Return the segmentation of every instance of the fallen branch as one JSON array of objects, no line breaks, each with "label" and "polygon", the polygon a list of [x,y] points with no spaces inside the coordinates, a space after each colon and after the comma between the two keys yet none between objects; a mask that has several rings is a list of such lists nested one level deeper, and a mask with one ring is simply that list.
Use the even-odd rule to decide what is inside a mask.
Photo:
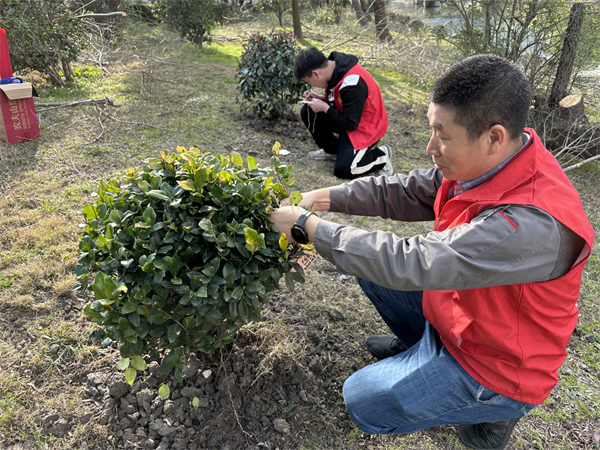
[{"label": "fallen branch", "polygon": [[127,16],[126,12],[118,11],[117,12],[105,13],[93,13],[83,14],[75,16],[77,18],[100,17],[106,17],[119,15],[122,16]]},{"label": "fallen branch", "polygon": [[40,106],[43,109],[38,109],[37,112],[42,112],[54,109],[66,107],[80,106],[85,105],[96,105],[118,107],[121,105],[116,105],[110,98],[106,98],[99,100],[88,100],[73,102],[33,102],[36,107]]},{"label": "fallen branch", "polygon": [[564,172],[568,172],[569,171],[580,167],[587,163],[600,159],[600,154],[599,154],[585,160],[571,166],[564,168]]},{"label": "fallen branch", "polygon": [[118,119],[111,115],[103,111],[102,111],[105,115],[116,122],[126,124],[128,124],[136,126],[144,126],[154,128],[165,131],[172,132],[180,132],[180,130],[175,130],[164,128],[154,125],[146,123],[140,122],[125,121],[123,120]]}]

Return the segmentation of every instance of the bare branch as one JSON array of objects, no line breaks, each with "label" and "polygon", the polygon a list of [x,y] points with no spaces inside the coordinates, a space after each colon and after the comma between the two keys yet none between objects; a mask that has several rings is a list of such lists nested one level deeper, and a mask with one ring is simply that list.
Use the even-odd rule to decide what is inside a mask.
[{"label": "bare branch", "polygon": [[74,16],[76,18],[82,18],[99,17],[120,16],[127,16],[126,12],[120,11],[116,11],[118,12],[104,13],[91,13]]}]

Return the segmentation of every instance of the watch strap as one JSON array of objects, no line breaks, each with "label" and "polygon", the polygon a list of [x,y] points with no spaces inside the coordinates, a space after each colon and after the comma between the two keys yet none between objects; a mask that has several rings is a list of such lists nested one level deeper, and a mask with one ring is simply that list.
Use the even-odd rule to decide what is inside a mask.
[{"label": "watch strap", "polygon": [[296,225],[303,228],[308,218],[312,215],[314,215],[314,213],[310,211],[304,211],[299,217],[297,221],[296,220]]}]

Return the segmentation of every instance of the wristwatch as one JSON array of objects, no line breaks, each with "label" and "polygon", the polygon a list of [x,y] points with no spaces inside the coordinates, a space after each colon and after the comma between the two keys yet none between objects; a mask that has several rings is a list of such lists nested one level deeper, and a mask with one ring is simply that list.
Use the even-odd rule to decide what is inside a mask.
[{"label": "wristwatch", "polygon": [[308,211],[304,211],[293,226],[291,232],[293,239],[298,243],[303,244],[307,244],[309,240],[307,233],[304,226],[308,218],[315,213]]}]

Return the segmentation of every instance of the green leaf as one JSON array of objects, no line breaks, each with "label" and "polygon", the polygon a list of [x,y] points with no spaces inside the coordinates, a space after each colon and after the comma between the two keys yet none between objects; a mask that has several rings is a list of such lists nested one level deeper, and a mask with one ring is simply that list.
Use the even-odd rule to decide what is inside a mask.
[{"label": "green leaf", "polygon": [[148,192],[147,191],[147,195],[154,198],[162,200],[169,200],[170,198],[164,191],[160,190],[152,190]]},{"label": "green leaf", "polygon": [[148,206],[145,210],[142,216],[143,219],[146,224],[150,226],[154,225],[156,221],[156,213],[154,209],[152,207]]},{"label": "green leaf", "polygon": [[233,290],[232,297],[236,299],[240,299],[242,296],[244,291],[243,288],[244,287],[238,286]]},{"label": "green leaf", "polygon": [[247,227],[244,229],[245,233],[245,240],[248,245],[253,246],[257,244],[258,240],[258,232],[250,227]]},{"label": "green leaf", "polygon": [[83,214],[86,220],[91,221],[91,220],[96,218],[97,216],[96,208],[92,205],[89,204],[85,206],[83,210]]},{"label": "green leaf", "polygon": [[173,343],[178,338],[178,334],[182,329],[180,325],[178,324],[173,324],[168,328],[167,335],[168,339],[170,343]]},{"label": "green leaf", "polygon": [[194,397],[192,401],[192,405],[194,408],[198,408],[200,405],[200,401],[198,397]]},{"label": "green leaf", "polygon": [[176,276],[179,272],[185,265],[181,259],[177,257],[173,257],[171,262],[170,265],[169,269],[172,274]]},{"label": "green leaf", "polygon": [[292,416],[297,413],[298,405],[296,404],[292,404],[285,415],[284,414],[283,419],[286,419]]},{"label": "green leaf", "polygon": [[139,355],[133,355],[131,358],[131,366],[137,370],[143,370],[147,369],[147,364],[145,360]]},{"label": "green leaf", "polygon": [[122,314],[127,314],[132,312],[136,310],[137,306],[134,304],[130,302],[127,302],[123,307],[121,311]]},{"label": "green leaf", "polygon": [[297,205],[301,202],[303,197],[299,191],[294,191],[290,196],[290,198],[292,205]]},{"label": "green leaf", "polygon": [[251,156],[247,156],[247,162],[248,170],[251,171],[257,169],[258,165],[257,167],[256,159]]},{"label": "green leaf", "polygon": [[159,396],[164,400],[168,399],[170,395],[170,389],[168,385],[164,384],[159,388],[158,392]]},{"label": "green leaf", "polygon": [[290,274],[292,273],[286,273],[285,276],[285,281],[286,285],[290,292],[293,292],[294,290],[294,283],[293,276]]},{"label": "green leaf", "polygon": [[197,187],[201,187],[205,185],[209,178],[210,170],[206,168],[199,168],[194,174],[194,181],[197,186]]},{"label": "green leaf", "polygon": [[121,360],[116,366],[117,369],[122,371],[128,368],[130,364],[130,359],[128,358],[122,358]]},{"label": "green leaf", "polygon": [[137,370],[132,367],[130,367],[126,369],[124,374],[125,376],[126,381],[131,385],[133,385],[134,382],[137,374]]},{"label": "green leaf", "polygon": [[197,185],[192,181],[190,180],[186,180],[182,181],[177,181],[178,185],[184,189],[188,191],[196,192],[198,189]]}]

